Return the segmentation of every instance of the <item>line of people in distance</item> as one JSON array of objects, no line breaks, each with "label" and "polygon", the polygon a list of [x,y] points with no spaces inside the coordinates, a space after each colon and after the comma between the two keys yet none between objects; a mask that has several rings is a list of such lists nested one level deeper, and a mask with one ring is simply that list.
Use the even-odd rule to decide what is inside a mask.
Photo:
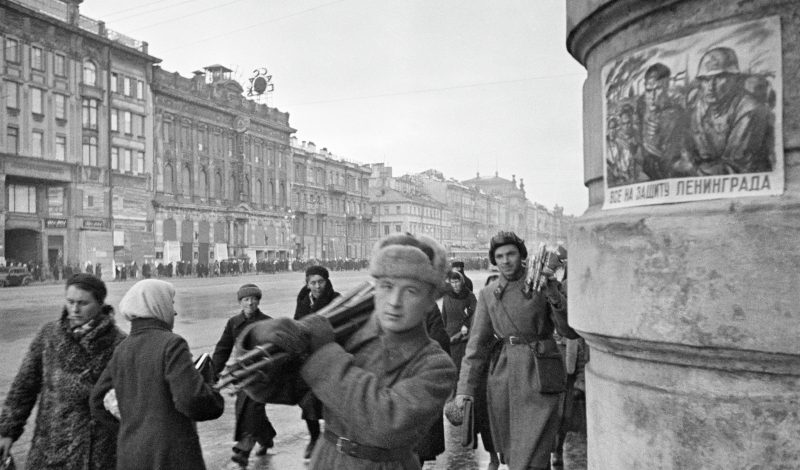
[{"label": "line of people in distance", "polygon": [[[580,338],[567,322],[566,285],[549,276],[541,292],[526,290],[524,241],[511,232],[499,232],[491,241],[488,257],[499,273],[475,296],[461,266],[450,267],[443,246],[427,236],[393,234],[376,243],[368,269],[375,285],[373,314],[355,333],[337,343],[330,321],[317,313],[337,296],[326,268],[311,265],[305,272],[305,284],[297,297],[295,317],[269,317],[259,310],[260,287],[247,283],[236,292],[241,311],[229,319],[212,355],[210,374],[197,369],[185,340],[173,332],[175,287],[168,282],[149,278],[135,283],[119,302],[119,311],[132,325],[127,336],[115,325],[113,308],[105,303],[106,285],[92,274],[76,273],[66,283],[64,308],[58,319],[43,326],[32,341],[0,413],[0,452],[5,460],[37,402],[39,406],[27,463],[28,468],[99,469],[205,469],[195,422],[216,419],[223,414],[224,399],[212,384],[230,362],[239,335],[249,326],[255,344],[271,343],[301,359],[296,375],[304,392],[299,404],[311,438],[305,452],[311,469],[418,469],[444,451],[443,410],[447,401],[462,410],[475,403],[476,426],[490,457],[490,470],[505,462],[511,470],[551,468],[551,452],[556,449],[568,394],[568,369],[553,333],[573,342]],[[265,401],[241,391],[236,397],[236,421],[232,462],[245,469],[253,452],[263,455],[273,445],[276,432],[265,413]],[[565,264],[566,252],[555,260]],[[441,312],[436,301],[444,296]]]}]

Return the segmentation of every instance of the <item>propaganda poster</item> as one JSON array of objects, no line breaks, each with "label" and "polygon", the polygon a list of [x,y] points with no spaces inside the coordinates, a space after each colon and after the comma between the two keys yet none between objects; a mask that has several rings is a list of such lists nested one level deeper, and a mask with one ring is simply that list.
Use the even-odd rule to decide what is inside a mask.
[{"label": "propaganda poster", "polygon": [[784,185],[784,171],[782,133],[782,85],[780,23],[779,17],[770,17],[698,33],[631,52],[608,63],[602,69],[603,88],[605,209],[721,198],[734,198],[782,194]]}]

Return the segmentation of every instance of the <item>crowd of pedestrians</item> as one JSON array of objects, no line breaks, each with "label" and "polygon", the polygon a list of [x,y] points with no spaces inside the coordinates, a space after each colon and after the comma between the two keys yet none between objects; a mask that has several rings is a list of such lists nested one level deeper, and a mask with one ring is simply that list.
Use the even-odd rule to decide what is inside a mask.
[{"label": "crowd of pedestrians", "polygon": [[[367,267],[375,285],[373,314],[353,335],[335,340],[332,324],[317,313],[337,298],[330,270],[362,268],[364,261],[333,263],[286,263],[284,268],[304,272],[293,318],[272,318],[258,308],[264,292],[255,284],[243,284],[235,294],[240,311],[228,320],[213,353],[209,374],[197,368],[185,340],[173,332],[175,286],[161,279],[143,279],[132,285],[119,304],[119,312],[132,323],[128,337],[115,326],[112,307],[105,304],[106,284],[92,272],[73,273],[66,282],[65,305],[58,319],[43,326],[32,342],[0,412],[0,457],[5,460],[37,403],[38,410],[27,468],[102,469],[205,469],[195,422],[219,418],[223,411],[223,398],[213,384],[244,348],[242,337],[255,344],[270,343],[293,355],[296,366],[290,378],[261,393],[238,391],[235,401],[236,418],[231,463],[246,469],[253,450],[258,457],[274,446],[277,431],[266,415],[265,403],[298,404],[310,435],[305,455],[311,469],[418,469],[445,451],[444,415],[469,436],[463,443],[476,449],[478,435],[490,457],[489,470],[506,464],[510,470],[551,469],[563,464],[560,454],[566,431],[586,432],[583,372],[589,354],[584,342],[568,323],[566,278],[553,275],[559,269],[566,273],[566,250],[554,251],[541,292],[526,289],[524,241],[511,232],[501,232],[491,239],[488,259],[499,271],[476,295],[464,269],[475,265],[460,260],[450,263],[442,246],[428,237],[405,234],[391,235],[377,243]],[[162,269],[131,264],[123,277],[170,276]],[[230,265],[244,271],[246,263],[237,259]]]}]

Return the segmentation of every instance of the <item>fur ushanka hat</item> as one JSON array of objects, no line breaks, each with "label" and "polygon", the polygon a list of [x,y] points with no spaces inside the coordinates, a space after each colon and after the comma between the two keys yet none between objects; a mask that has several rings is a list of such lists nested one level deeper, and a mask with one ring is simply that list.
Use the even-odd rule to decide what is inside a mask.
[{"label": "fur ushanka hat", "polygon": [[376,243],[372,253],[370,265],[370,275],[376,278],[391,277],[415,279],[435,286],[437,298],[443,295],[448,289],[446,278],[448,267],[445,249],[435,240],[424,235],[416,236],[409,234],[396,234],[388,236]]},{"label": "fur ushanka hat", "polygon": [[254,284],[243,284],[237,292],[237,301],[241,301],[244,297],[248,297],[250,296],[255,297],[260,300],[262,297],[262,292],[260,288]]},{"label": "fur ushanka hat", "polygon": [[491,265],[496,265],[495,252],[499,247],[506,245],[515,245],[518,249],[522,260],[526,259],[528,255],[524,240],[520,239],[514,232],[504,231],[500,231],[491,239],[490,244],[489,257]]}]

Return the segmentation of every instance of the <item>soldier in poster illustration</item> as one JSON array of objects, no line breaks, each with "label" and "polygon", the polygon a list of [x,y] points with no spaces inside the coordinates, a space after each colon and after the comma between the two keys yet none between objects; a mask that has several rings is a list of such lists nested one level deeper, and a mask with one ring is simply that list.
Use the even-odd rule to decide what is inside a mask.
[{"label": "soldier in poster illustration", "polygon": [[747,196],[777,195],[783,193],[782,97],[781,25],[778,17],[769,17],[700,32],[636,50],[608,62],[603,68],[604,112],[605,208]]},{"label": "soldier in poster illustration", "polygon": [[688,116],[678,97],[670,95],[671,69],[660,62],[649,66],[644,75],[644,92],[637,101],[637,115],[642,145],[642,170],[649,180],[660,180],[672,176],[672,167],[680,158],[685,149],[689,131]]},{"label": "soldier in poster illustration", "polygon": [[759,75],[748,75],[740,72],[737,55],[733,49],[726,47],[717,47],[706,52],[700,60],[697,76],[699,91],[692,102],[691,127],[695,146],[693,150],[695,174],[700,175],[765,172],[772,170],[774,158],[774,118],[769,104],[770,98],[766,77]]}]

